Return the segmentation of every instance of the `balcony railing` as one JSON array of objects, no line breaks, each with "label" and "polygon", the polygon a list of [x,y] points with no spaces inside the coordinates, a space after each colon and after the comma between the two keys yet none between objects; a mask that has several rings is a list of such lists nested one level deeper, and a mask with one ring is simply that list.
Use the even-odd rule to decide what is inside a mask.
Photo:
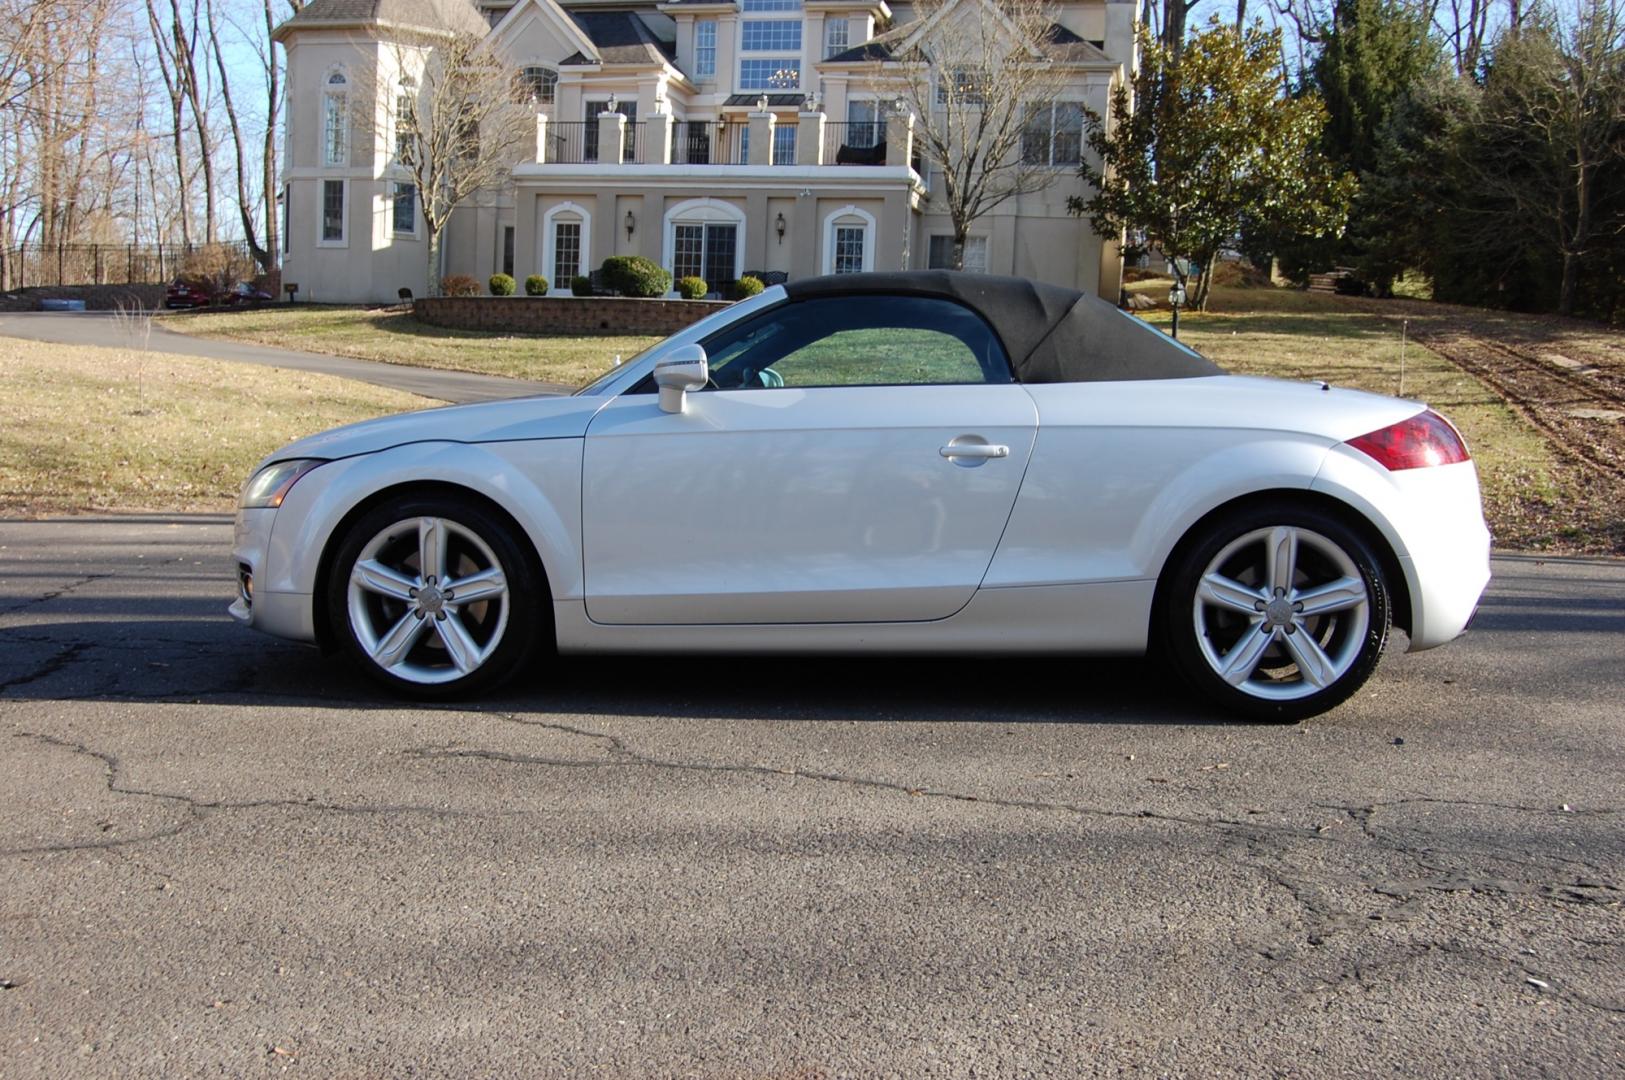
[{"label": "balcony railing", "polygon": [[[546,161],[550,163],[571,164],[580,164],[590,161],[596,161],[596,122],[551,122],[546,127],[547,145]],[[594,132],[591,158],[587,157],[587,132],[590,126]]]},{"label": "balcony railing", "polygon": [[724,165],[746,164],[744,131],[748,128],[746,124],[711,121],[677,121],[673,126],[672,162],[676,164],[697,165],[709,164]]},{"label": "balcony railing", "polygon": [[[547,125],[548,163],[571,164],[595,163],[614,159],[602,153],[599,144],[599,126],[597,119],[580,122],[555,122]],[[625,126],[621,163],[644,163],[644,124],[640,122],[628,122]]]},{"label": "balcony railing", "polygon": [[884,165],[886,161],[886,125],[884,120],[824,123],[823,163],[828,164],[857,165]]},{"label": "balcony railing", "polygon": [[[650,120],[624,122],[624,141],[618,157],[598,144],[605,125],[600,117],[584,121],[549,122],[546,117],[538,118],[540,163],[574,165],[603,163],[701,165],[749,165],[752,124],[743,117],[703,120],[673,120],[663,115]],[[915,172],[923,176],[922,145],[906,126],[893,126],[890,132],[900,144],[888,147],[888,128],[885,120],[824,123],[822,143],[798,147],[803,129],[793,121],[761,132],[769,144],[766,156],[758,150],[756,157],[774,165],[884,166],[908,153]]]}]

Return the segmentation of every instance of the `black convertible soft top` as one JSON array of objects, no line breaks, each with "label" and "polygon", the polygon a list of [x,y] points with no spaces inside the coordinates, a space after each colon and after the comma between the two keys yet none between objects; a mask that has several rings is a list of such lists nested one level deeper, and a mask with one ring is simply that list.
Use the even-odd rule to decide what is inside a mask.
[{"label": "black convertible soft top", "polygon": [[934,270],[831,275],[788,282],[783,286],[793,300],[850,295],[894,294],[937,297],[957,302],[980,314],[1001,340],[1018,381],[1026,383],[1149,380],[1211,376],[1225,373],[1217,365],[1107,302],[1078,290],[1012,277]]}]

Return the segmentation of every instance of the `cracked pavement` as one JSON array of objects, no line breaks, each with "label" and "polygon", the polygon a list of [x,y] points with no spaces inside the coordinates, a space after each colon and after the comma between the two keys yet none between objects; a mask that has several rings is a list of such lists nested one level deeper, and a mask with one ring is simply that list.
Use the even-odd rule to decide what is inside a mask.
[{"label": "cracked pavement", "polygon": [[869,1077],[1073,1075],[1240,1076],[1442,1075],[1619,1076],[1625,1061],[1625,562],[1505,557],[1472,634],[1442,651],[1389,657],[1354,702],[1296,728],[1236,723],[1205,711],[1144,662],[556,660],[495,698],[464,707],[404,707],[314,652],[241,630],[228,620],[230,524],[218,517],[153,517],[0,523],[0,1072],[8,1077],[129,1075]]}]

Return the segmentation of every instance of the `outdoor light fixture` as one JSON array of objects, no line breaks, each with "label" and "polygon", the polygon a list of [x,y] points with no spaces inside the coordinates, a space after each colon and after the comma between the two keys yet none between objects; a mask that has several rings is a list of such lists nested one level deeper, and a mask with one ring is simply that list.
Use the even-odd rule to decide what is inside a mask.
[{"label": "outdoor light fixture", "polygon": [[633,212],[629,209],[625,218],[625,227],[628,240],[630,241],[635,230],[636,224],[636,220]]},{"label": "outdoor light fixture", "polygon": [[787,226],[786,219],[781,211],[777,216],[775,224],[777,234],[779,242],[782,245]]},{"label": "outdoor light fixture", "polygon": [[1179,312],[1186,300],[1186,294],[1182,278],[1176,278],[1169,292],[1169,300],[1172,310],[1172,319],[1171,336],[1177,339],[1179,322]]}]

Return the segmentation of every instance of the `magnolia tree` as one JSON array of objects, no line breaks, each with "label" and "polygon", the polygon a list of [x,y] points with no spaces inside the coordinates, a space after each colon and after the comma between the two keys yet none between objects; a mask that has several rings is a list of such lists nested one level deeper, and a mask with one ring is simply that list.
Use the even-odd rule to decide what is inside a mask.
[{"label": "magnolia tree", "polygon": [[1262,222],[1284,235],[1320,235],[1341,233],[1356,186],[1354,177],[1335,168],[1319,150],[1327,113],[1318,96],[1287,96],[1281,73],[1281,35],[1254,27],[1240,33],[1213,20],[1203,32],[1188,40],[1177,60],[1167,48],[1142,36],[1142,62],[1131,89],[1119,86],[1110,104],[1110,118],[1086,111],[1086,140],[1094,158],[1087,157],[1080,172],[1095,194],[1068,200],[1073,213],[1088,216],[1097,234],[1113,239],[1134,231],[1173,260],[1182,286],[1187,264],[1205,269],[1190,304],[1204,311],[1216,256],[1249,226]]},{"label": "magnolia tree", "polygon": [[913,31],[902,30],[891,60],[877,63],[869,86],[883,96],[891,96],[916,117],[915,138],[920,151],[941,173],[945,208],[953,227],[953,268],[962,270],[966,237],[973,222],[1010,198],[1044,189],[1055,180],[1048,159],[1022,153],[1030,107],[1050,104],[1069,80],[1069,72],[1044,52],[1057,24],[1054,7],[1042,0],[1013,0],[997,4],[984,0],[922,0],[914,5]]},{"label": "magnolia tree", "polygon": [[374,83],[380,98],[375,102],[357,102],[356,117],[394,163],[397,176],[414,185],[423,221],[431,295],[439,293],[438,265],[442,234],[454,211],[481,190],[506,185],[513,166],[535,140],[535,110],[516,103],[525,100],[518,73],[484,45],[476,34],[460,33],[394,46],[390,69],[381,66]]}]

